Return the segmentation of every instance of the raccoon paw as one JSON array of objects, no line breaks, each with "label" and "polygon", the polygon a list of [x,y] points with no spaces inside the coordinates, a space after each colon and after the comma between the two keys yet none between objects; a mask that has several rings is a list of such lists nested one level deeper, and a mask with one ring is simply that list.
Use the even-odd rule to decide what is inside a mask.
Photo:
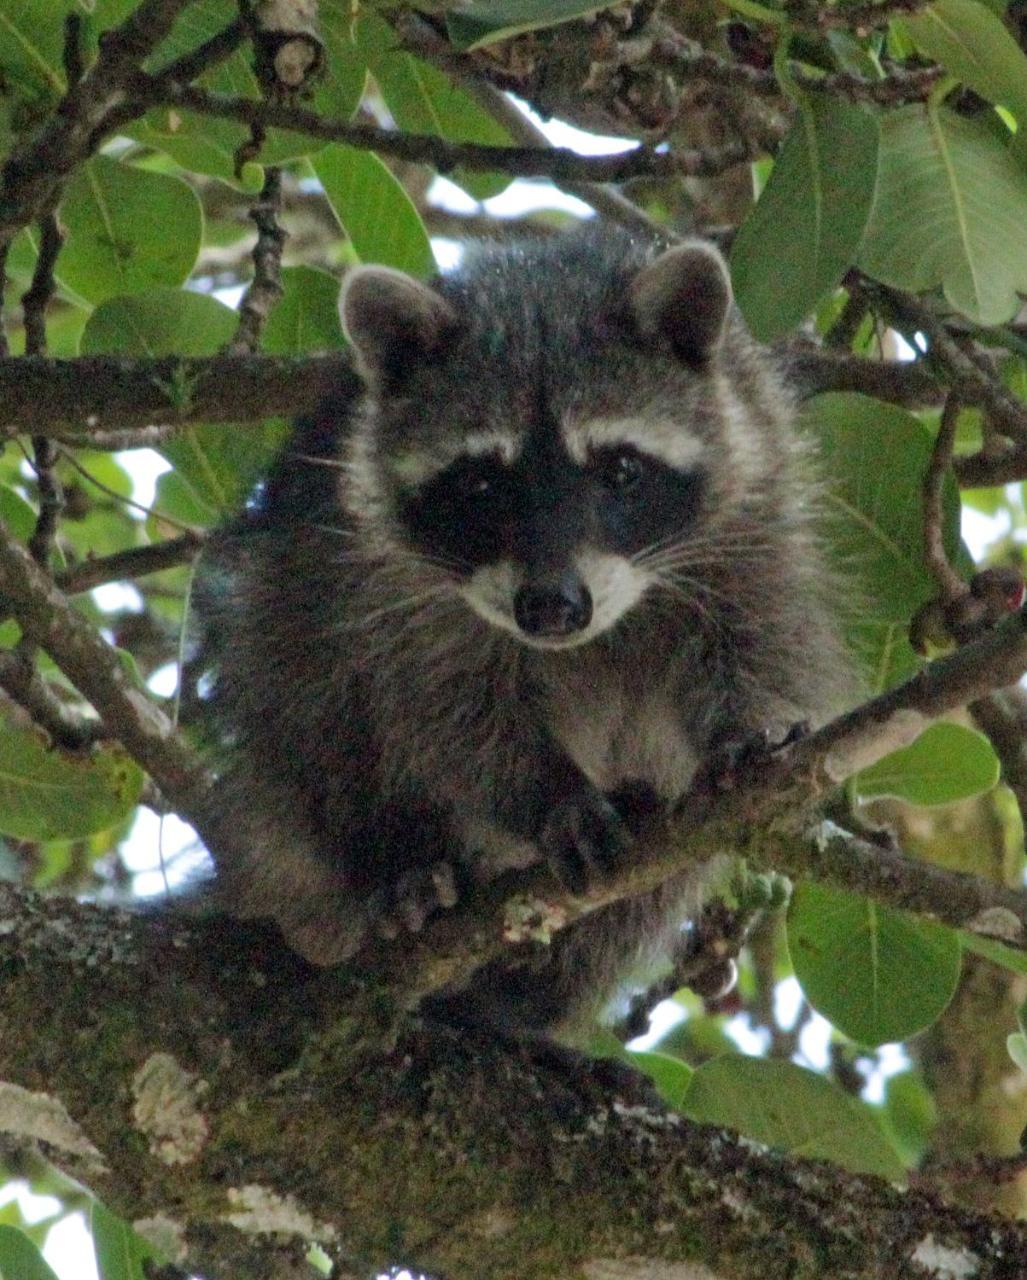
[{"label": "raccoon paw", "polygon": [[395,938],[401,932],[419,933],[430,914],[455,906],[458,896],[454,868],[450,862],[440,861],[427,866],[418,868],[399,877],[392,893],[390,905],[378,923],[378,932],[387,939]]},{"label": "raccoon paw", "polygon": [[593,883],[614,871],[630,845],[630,834],[614,806],[599,791],[588,791],[561,802],[548,814],[540,836],[540,846],[552,870],[563,885],[573,893],[585,893]]}]

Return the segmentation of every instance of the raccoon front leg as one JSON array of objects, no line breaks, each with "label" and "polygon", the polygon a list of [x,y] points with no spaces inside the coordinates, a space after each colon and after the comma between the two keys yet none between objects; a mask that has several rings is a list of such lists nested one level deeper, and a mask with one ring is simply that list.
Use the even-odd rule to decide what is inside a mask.
[{"label": "raccoon front leg", "polygon": [[595,880],[609,875],[619,865],[631,844],[630,833],[616,808],[556,743],[548,742],[539,752],[530,793],[523,785],[515,790],[500,818],[516,833],[533,841],[561,883],[574,893],[584,893]]}]

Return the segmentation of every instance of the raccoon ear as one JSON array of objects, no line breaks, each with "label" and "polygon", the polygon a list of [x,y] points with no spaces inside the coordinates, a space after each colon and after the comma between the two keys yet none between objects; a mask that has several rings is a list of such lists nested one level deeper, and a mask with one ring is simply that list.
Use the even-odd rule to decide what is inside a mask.
[{"label": "raccoon ear", "polygon": [[688,363],[702,363],[715,353],[722,341],[732,300],[730,277],[724,260],[715,246],[699,241],[691,241],[667,250],[636,274],[629,291],[630,306],[638,334],[646,339],[661,336],[669,340],[676,354]]},{"label": "raccoon ear", "polygon": [[362,373],[374,380],[387,382],[399,376],[412,359],[439,350],[457,326],[457,314],[448,302],[428,286],[397,270],[379,265],[353,268],[345,278],[340,299],[340,315],[344,332],[354,348]]}]

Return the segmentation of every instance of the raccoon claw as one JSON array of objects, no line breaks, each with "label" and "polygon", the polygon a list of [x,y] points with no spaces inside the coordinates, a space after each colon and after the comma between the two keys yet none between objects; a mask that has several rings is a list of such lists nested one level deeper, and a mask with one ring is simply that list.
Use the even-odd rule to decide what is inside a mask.
[{"label": "raccoon claw", "polygon": [[541,847],[555,875],[566,888],[577,894],[585,893],[596,881],[613,871],[630,844],[630,837],[618,812],[604,796],[597,792],[561,802],[550,813],[543,828],[540,840]]},{"label": "raccoon claw", "polygon": [[408,873],[400,878],[395,888],[391,910],[378,922],[378,931],[387,941],[396,938],[400,932],[418,933],[430,915],[455,905],[458,899],[454,870],[449,862],[441,861]]}]

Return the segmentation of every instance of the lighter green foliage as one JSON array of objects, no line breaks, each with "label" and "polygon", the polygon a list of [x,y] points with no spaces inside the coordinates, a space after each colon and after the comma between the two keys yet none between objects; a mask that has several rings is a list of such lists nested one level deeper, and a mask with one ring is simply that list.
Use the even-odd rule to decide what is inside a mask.
[{"label": "lighter green foliage", "polygon": [[908,1038],[933,1023],[945,1009],[955,990],[961,969],[962,950],[957,932],[889,909],[858,895],[813,882],[797,887],[788,912],[788,942],[796,976],[812,1006],[857,1043],[874,1046]]},{"label": "lighter green foliage", "polygon": [[919,292],[941,285],[951,305],[982,325],[1000,324],[1014,315],[1019,305],[1017,293],[1027,291],[1027,173],[984,122],[958,116],[948,109],[912,106],[884,115],[877,196],[859,262],[866,272],[895,287]]},{"label": "lighter green foliage", "polygon": [[750,328],[761,341],[770,341],[795,327],[838,282],[859,247],[871,206],[876,181],[878,130],[875,118],[861,108],[822,96],[804,99],[757,204],[740,229],[732,247],[730,263],[736,298]]}]

